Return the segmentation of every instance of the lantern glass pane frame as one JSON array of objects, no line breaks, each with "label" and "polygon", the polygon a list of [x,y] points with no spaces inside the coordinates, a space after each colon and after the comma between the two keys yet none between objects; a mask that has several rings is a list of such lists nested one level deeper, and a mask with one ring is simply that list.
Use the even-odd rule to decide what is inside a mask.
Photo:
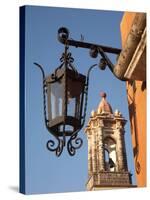
[{"label": "lantern glass pane frame", "polygon": [[[78,73],[75,71],[69,68],[61,67],[54,71],[56,72],[46,77],[47,99],[48,117],[48,127],[51,133],[52,132],[58,136],[62,136],[65,134],[66,136],[70,136],[76,131],[82,129],[83,109],[84,95],[86,79],[86,76]],[[74,101],[74,105],[70,109],[71,104],[70,103],[73,99]],[[72,114],[70,113],[69,109],[71,110]]]}]

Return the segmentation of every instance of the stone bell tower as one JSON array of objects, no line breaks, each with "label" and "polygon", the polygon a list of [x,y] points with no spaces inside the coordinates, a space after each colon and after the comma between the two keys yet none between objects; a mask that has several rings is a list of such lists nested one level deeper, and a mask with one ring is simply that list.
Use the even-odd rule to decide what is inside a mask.
[{"label": "stone bell tower", "polygon": [[112,109],[110,105],[106,99],[106,93],[101,93],[102,98],[96,111],[92,111],[88,124],[85,130],[87,136],[88,142],[88,180],[86,185],[88,190],[98,190],[102,188],[107,188],[130,187],[132,186],[131,175],[128,171],[127,160],[125,145],[124,136],[125,132],[124,128],[126,121],[122,114],[117,110],[113,113]]}]

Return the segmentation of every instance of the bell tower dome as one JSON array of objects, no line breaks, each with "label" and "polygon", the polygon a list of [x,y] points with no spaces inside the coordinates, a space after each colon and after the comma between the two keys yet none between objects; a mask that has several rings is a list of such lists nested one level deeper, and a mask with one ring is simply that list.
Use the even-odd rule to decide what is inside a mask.
[{"label": "bell tower dome", "polygon": [[112,114],[113,113],[111,105],[107,102],[106,97],[107,96],[105,92],[101,92],[100,95],[102,98],[99,104],[97,111],[97,113],[101,114],[105,114],[109,113]]},{"label": "bell tower dome", "polygon": [[111,106],[106,99],[107,94],[103,92],[99,94],[101,95],[101,100],[96,111],[91,111],[91,116],[85,130],[87,136],[88,142],[88,180],[86,185],[88,190],[98,190],[102,188],[125,187],[131,187],[132,185],[131,175],[128,171],[126,151],[125,145],[125,141],[124,137],[125,131],[124,127],[127,121],[117,109],[114,113]]}]

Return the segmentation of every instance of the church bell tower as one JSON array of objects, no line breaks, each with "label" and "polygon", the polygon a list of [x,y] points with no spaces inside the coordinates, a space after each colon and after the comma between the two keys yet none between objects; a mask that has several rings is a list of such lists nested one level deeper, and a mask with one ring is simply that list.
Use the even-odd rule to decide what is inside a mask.
[{"label": "church bell tower", "polygon": [[131,175],[128,171],[126,151],[125,145],[125,141],[124,137],[125,131],[124,127],[126,123],[125,119],[119,111],[117,110],[113,113],[111,106],[106,99],[106,93],[101,93],[101,98],[102,98],[96,111],[92,111],[91,116],[85,130],[87,136],[88,142],[88,180],[86,185],[88,190],[97,190],[106,188],[110,188],[131,187],[132,185]]}]

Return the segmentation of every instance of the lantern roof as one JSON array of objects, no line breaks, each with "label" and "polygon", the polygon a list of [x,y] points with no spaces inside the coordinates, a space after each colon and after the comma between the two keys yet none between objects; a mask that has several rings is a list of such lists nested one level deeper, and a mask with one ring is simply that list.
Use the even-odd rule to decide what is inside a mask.
[{"label": "lantern roof", "polygon": [[98,114],[106,114],[104,113],[108,114],[106,113],[113,114],[113,111],[111,105],[107,102],[106,97],[107,96],[105,92],[101,92],[100,94],[101,98],[101,100],[98,106],[97,111]]}]

